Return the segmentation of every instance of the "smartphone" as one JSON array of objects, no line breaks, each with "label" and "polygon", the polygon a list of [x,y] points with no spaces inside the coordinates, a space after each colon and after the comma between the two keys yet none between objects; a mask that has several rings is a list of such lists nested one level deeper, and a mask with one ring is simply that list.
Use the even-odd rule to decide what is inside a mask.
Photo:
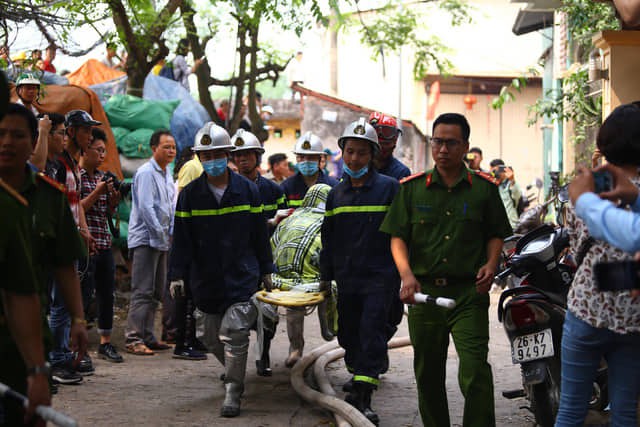
[{"label": "smartphone", "polygon": [[604,263],[597,263],[594,267],[594,273],[597,287],[601,291],[620,291],[632,289],[640,289],[640,264],[632,260]]},{"label": "smartphone", "polygon": [[466,156],[466,160],[471,161],[469,160],[474,160],[476,155],[475,153],[467,153]]},{"label": "smartphone", "polygon": [[594,181],[595,189],[595,193],[599,193],[606,192],[612,190],[613,186],[613,178],[611,174],[607,171],[599,171],[597,172],[593,172]]}]

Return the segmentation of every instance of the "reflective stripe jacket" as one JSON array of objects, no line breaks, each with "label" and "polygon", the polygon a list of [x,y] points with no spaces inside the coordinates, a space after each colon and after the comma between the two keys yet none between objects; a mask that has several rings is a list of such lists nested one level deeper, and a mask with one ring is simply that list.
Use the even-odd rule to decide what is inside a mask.
[{"label": "reflective stripe jacket", "polygon": [[[286,179],[281,185],[286,197],[288,207],[293,208],[300,207],[309,187],[305,183],[302,174],[299,172],[294,175]],[[317,184],[321,183],[329,185],[333,187],[338,184],[337,180],[325,174],[320,170],[318,176],[316,183]]]},{"label": "reflective stripe jacket", "polygon": [[284,193],[281,187],[272,181],[258,174],[257,178],[255,183],[258,187],[261,198],[265,218],[269,219],[274,217],[277,210],[286,208],[286,202]]},{"label": "reflective stripe jacket", "polygon": [[381,174],[392,177],[398,180],[411,175],[411,170],[396,158],[392,156],[388,164],[384,168],[376,170]]},{"label": "reflective stripe jacket", "polygon": [[399,188],[399,183],[394,179],[371,170],[369,177],[363,187],[352,187],[350,179],[347,175],[328,195],[324,222],[322,227],[321,276],[322,280],[337,280],[338,289],[347,292],[360,292],[373,287],[398,288],[400,281],[390,250],[390,236],[378,230],[391,203]]},{"label": "reflective stripe jacket", "polygon": [[172,252],[170,262],[170,280],[183,279],[188,274],[195,304],[202,311],[213,314],[222,313],[232,304],[247,301],[257,291],[260,277],[273,271],[272,256],[258,186],[245,178],[229,170],[228,185],[219,204],[209,186],[205,173],[185,187],[179,195],[176,211]]}]

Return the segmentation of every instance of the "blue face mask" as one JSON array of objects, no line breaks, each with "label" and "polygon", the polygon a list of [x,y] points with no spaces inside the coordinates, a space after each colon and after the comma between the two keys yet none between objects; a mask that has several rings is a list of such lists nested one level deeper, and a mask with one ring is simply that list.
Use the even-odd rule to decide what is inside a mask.
[{"label": "blue face mask", "polygon": [[202,166],[204,170],[207,174],[215,177],[222,175],[225,171],[227,167],[227,158],[220,158],[222,159],[217,159],[201,162]]},{"label": "blue face mask", "polygon": [[318,162],[310,161],[304,161],[297,163],[298,170],[305,176],[311,176],[318,172]]},{"label": "blue face mask", "polygon": [[368,166],[366,166],[357,171],[354,171],[349,168],[345,163],[343,167],[344,172],[352,178],[356,179],[360,178],[368,173]]}]

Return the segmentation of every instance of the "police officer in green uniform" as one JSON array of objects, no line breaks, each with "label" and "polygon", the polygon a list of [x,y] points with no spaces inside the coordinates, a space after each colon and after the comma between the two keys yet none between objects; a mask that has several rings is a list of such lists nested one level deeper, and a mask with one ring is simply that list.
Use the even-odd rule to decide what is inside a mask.
[{"label": "police officer in green uniform", "polygon": [[[28,217],[31,234],[32,258],[41,304],[45,305],[47,301],[46,277],[52,273],[60,284],[65,303],[72,317],[70,337],[73,350],[77,351],[80,359],[85,353],[88,340],[81,297],[79,279],[74,265],[74,261],[87,254],[72,215],[62,186],[41,173],[34,173],[27,163],[35,142],[37,133],[37,120],[25,107],[15,104],[10,104],[6,115],[0,123],[0,127],[9,138],[3,139],[0,148],[0,178],[28,201]],[[45,347],[49,346],[51,339],[44,311],[41,309],[45,338]]]},{"label": "police officer in green uniform", "polygon": [[488,325],[489,289],[493,280],[504,238],[512,233],[497,187],[486,174],[470,171],[464,166],[463,158],[469,147],[470,128],[465,116],[453,113],[440,115],[434,122],[431,143],[435,169],[405,178],[380,229],[391,235],[391,250],[403,283],[399,294],[404,303],[415,304],[414,293],[421,292],[437,297],[455,298],[457,306],[452,310],[430,305],[413,305],[409,310],[409,328],[411,341],[414,348],[414,368],[417,383],[420,413],[425,427],[442,427],[450,425],[445,385],[447,350],[451,333],[459,358],[459,385],[465,399],[463,427],[495,426],[492,372],[487,360],[489,335]]},{"label": "police officer in green uniform", "polygon": [[[42,334],[41,310],[37,292],[37,285],[32,266],[29,224],[28,203],[8,184],[0,178],[0,211],[3,217],[0,227],[0,267],[3,277],[0,281],[0,361],[0,382],[23,394],[27,394],[30,403],[27,413],[32,415],[36,405],[48,405],[50,401],[48,378],[48,366],[45,362]],[[0,426],[13,426],[22,425],[24,418],[24,410],[18,402],[0,399]],[[0,121],[0,153],[7,152],[12,138],[10,130],[5,128],[4,122]],[[6,157],[0,160],[0,172],[6,164]]]}]

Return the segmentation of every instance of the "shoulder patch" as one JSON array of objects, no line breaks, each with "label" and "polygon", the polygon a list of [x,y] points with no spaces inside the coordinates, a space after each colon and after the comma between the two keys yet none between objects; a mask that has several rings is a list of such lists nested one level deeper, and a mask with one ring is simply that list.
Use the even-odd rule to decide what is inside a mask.
[{"label": "shoulder patch", "polygon": [[426,175],[426,172],[418,172],[420,173],[413,174],[409,176],[403,178],[399,181],[401,185],[402,184],[403,184],[410,181],[415,179]]},{"label": "shoulder patch", "polygon": [[21,195],[12,187],[0,178],[0,189],[4,190],[7,193],[15,199],[21,204],[26,207],[27,205],[28,207],[28,201]]},{"label": "shoulder patch", "polygon": [[63,193],[65,193],[65,186],[62,184],[49,177],[43,173],[38,171],[37,175],[38,179],[46,183]]},{"label": "shoulder patch", "polygon": [[490,174],[483,171],[475,171],[474,174],[479,177],[495,185],[499,185],[497,179]]}]

